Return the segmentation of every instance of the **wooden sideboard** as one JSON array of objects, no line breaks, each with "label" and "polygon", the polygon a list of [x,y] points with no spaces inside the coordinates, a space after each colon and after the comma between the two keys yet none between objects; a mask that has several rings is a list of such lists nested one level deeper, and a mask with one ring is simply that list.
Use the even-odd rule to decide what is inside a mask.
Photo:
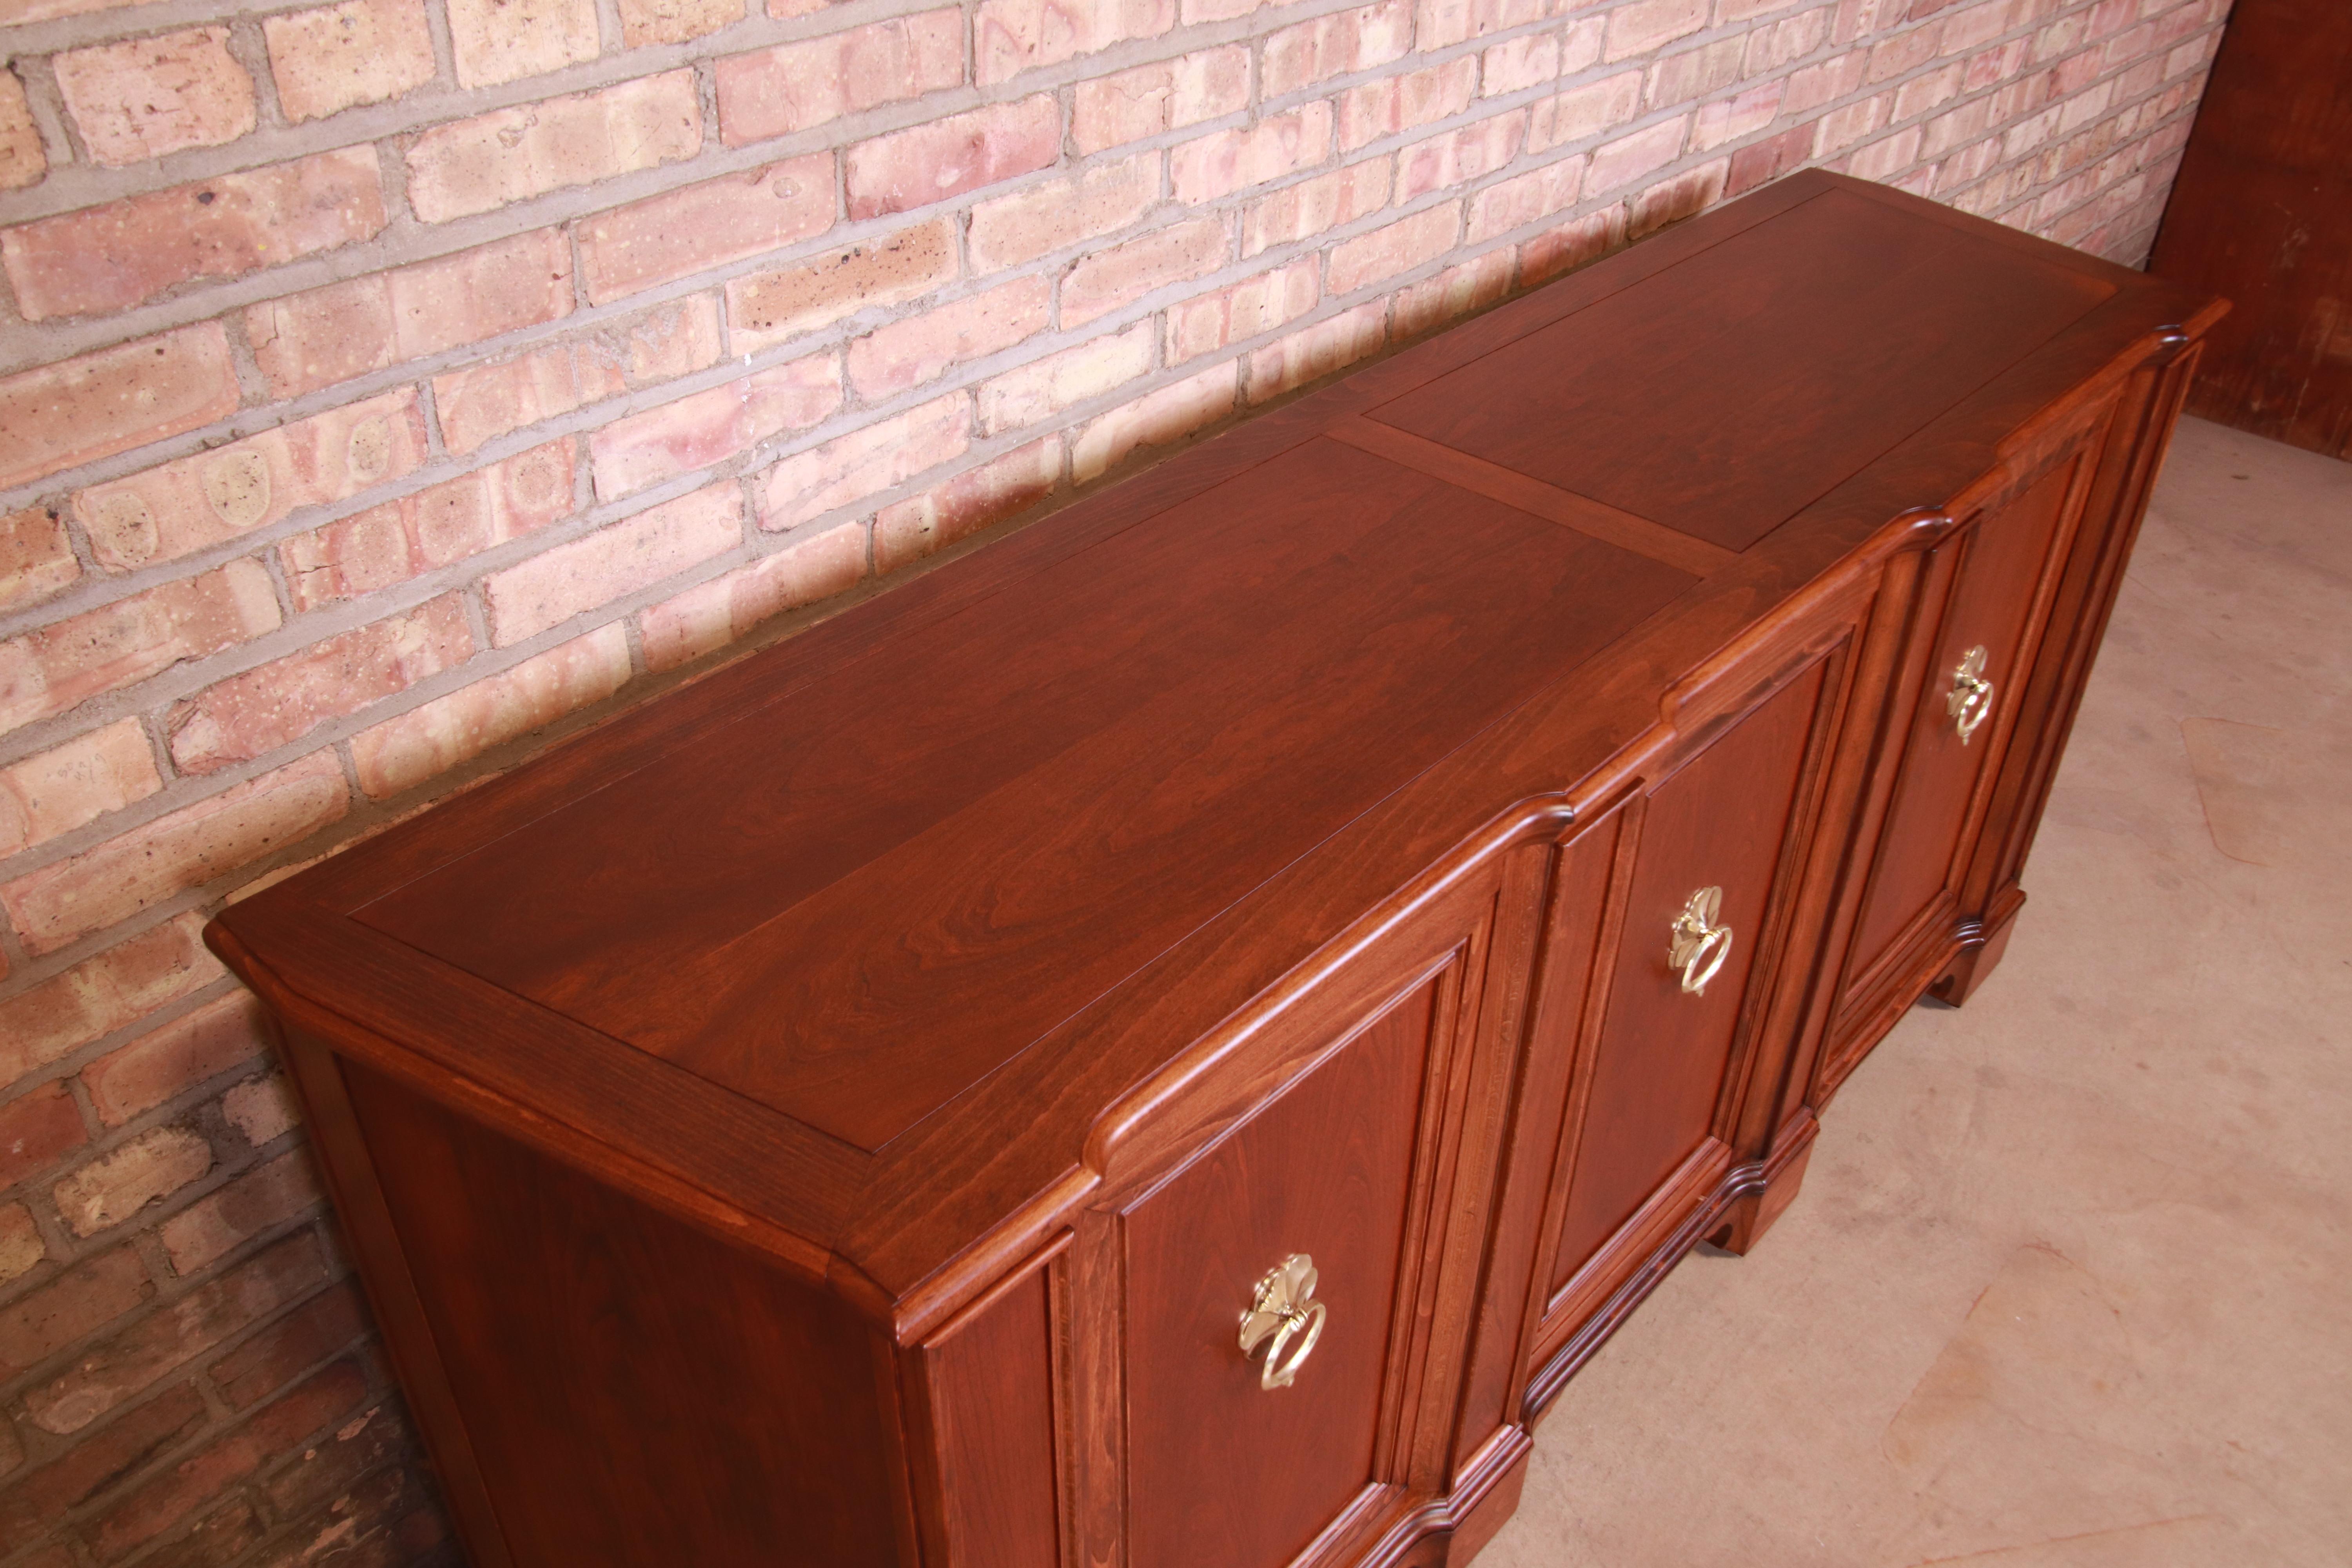
[{"label": "wooden sideboard", "polygon": [[1923,993],[1964,1001],[2007,942],[2034,829],[2213,300],[1882,188],[1812,173],[1781,182],[1199,445],[1054,516],[635,710],[226,911],[208,936],[271,1006],[351,1247],[477,1568],[768,1564],[951,1568],[1218,1568],[1465,1563],[1514,1507],[1537,1415],[1674,1263],[1702,1238],[1744,1251],[1795,1194],[1821,1110],[1858,1060]]}]

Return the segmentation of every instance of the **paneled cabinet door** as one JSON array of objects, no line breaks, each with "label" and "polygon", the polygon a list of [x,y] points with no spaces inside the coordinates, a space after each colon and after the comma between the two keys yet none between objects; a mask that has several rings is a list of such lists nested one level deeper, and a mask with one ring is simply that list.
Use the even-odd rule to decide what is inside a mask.
[{"label": "paneled cabinet door", "polygon": [[1080,1335],[1115,1333],[1118,1342],[1100,1383],[1079,1392],[1092,1456],[1124,1448],[1120,1496],[1102,1499],[1090,1521],[1094,1560],[1117,1560],[1100,1536],[1123,1533],[1127,1568],[1263,1568],[1357,1562],[1384,1539],[1393,1541],[1447,1485],[1448,1447],[1477,1278],[1515,1027],[1507,1019],[1526,984],[1498,972],[1528,962],[1544,849],[1533,845],[1473,875],[1314,985],[1226,1055],[1208,1081],[1171,1106],[1149,1136],[1181,1163],[1139,1177],[1087,1216],[1077,1239]]}]

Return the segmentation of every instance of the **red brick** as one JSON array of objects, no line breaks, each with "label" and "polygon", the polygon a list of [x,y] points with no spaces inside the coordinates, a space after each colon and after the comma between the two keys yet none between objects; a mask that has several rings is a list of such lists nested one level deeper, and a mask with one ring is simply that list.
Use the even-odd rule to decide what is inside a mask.
[{"label": "red brick", "polygon": [[990,106],[912,127],[853,145],[847,153],[846,175],[850,217],[863,220],[939,202],[1053,164],[1060,155],[1059,112],[1053,95],[1040,94],[1014,102]]},{"label": "red brick", "polygon": [[[883,508],[875,519],[874,551],[877,573],[892,572],[1022,510],[1050,494],[1059,480],[1062,445],[1058,436],[1049,436],[967,470],[918,496]],[[1134,331],[1148,333],[1149,323],[1139,323]]]},{"label": "red brick", "polygon": [[1401,205],[1435,191],[1464,186],[1510,162],[1518,153],[1526,134],[1528,117],[1520,112],[1496,117],[1412,144],[1399,153],[1396,199]]},{"label": "red brick", "polygon": [[424,0],[346,0],[341,4],[265,17],[262,26],[280,107],[289,122],[325,117],[349,108],[396,99],[434,79],[436,71]]},{"label": "red brick", "polygon": [[228,51],[228,28],[213,26],[73,50],[52,57],[52,67],[63,99],[94,162],[120,167],[190,148],[220,144],[251,132],[257,120],[252,79]]},{"label": "red brick", "polygon": [[365,1396],[365,1381],[356,1360],[331,1365],[277,1401],[262,1408],[231,1436],[177,1463],[82,1530],[100,1561],[111,1561],[154,1539],[310,1436],[346,1414]]},{"label": "red brick", "polygon": [[25,1542],[89,1499],[127,1479],[155,1458],[200,1429],[208,1418],[203,1401],[193,1389],[184,1384],[164,1393],[80,1442],[47,1466],[24,1477],[0,1495],[0,1540]]},{"label": "red brick", "polygon": [[10,855],[44,842],[152,794],[162,787],[146,735],[138,720],[128,718],[0,770],[0,856]]},{"label": "red brick", "polygon": [[721,138],[730,148],[801,131],[880,105],[961,86],[964,77],[961,13],[947,8],[884,21],[717,61],[715,73]]},{"label": "red brick", "polygon": [[390,587],[543,527],[573,511],[573,440],[567,437],[436,486],[284,541],[278,552],[297,609],[307,610]]},{"label": "red brick", "polygon": [[728,284],[727,294],[731,346],[738,352],[750,353],[820,328],[860,310],[882,307],[915,298],[957,277],[955,237],[949,220],[942,218],[908,228],[879,241],[853,246],[790,269],[749,275]]},{"label": "red brick", "polygon": [[619,0],[624,46],[632,48],[649,44],[684,42],[719,30],[742,19],[746,13],[745,0]]},{"label": "red brick", "polygon": [[1641,72],[1628,71],[1542,100],[1533,106],[1528,144],[1529,151],[1538,153],[1572,142],[1593,137],[1631,120],[1639,112],[1643,84]]},{"label": "red brick", "polygon": [[1051,285],[1045,279],[1033,276],[1018,279],[981,293],[884,326],[851,342],[845,358],[849,381],[863,398],[876,403],[936,378],[955,365],[1001,352],[1048,328],[1051,317]]},{"label": "red brick", "polygon": [[1217,270],[1227,259],[1229,242],[1224,224],[1218,219],[1205,219],[1165,227],[1080,259],[1064,274],[1061,288],[1061,319],[1064,328],[1074,327],[1123,307],[1160,289]]},{"label": "red brick", "polygon": [[188,889],[198,888],[343,817],[349,804],[343,775],[332,752],[320,752],[166,815],[79,855],[26,875],[0,888],[0,900],[9,910],[29,952],[47,952]]},{"label": "red brick", "polygon": [[545,229],[517,236],[454,255],[255,305],[245,315],[257,363],[278,397],[289,397],[392,364],[562,318],[573,308],[571,247],[562,229]]},{"label": "red brick", "polygon": [[263,1539],[268,1533],[252,1502],[242,1497],[236,1497],[204,1516],[181,1540],[165,1544],[142,1560],[142,1568],[227,1568]]},{"label": "red brick", "polygon": [[84,1068],[81,1077],[102,1124],[113,1128],[240,1064],[253,1060],[267,1050],[266,1023],[258,1001],[240,991],[202,1006],[116,1049]]},{"label": "red brick", "polygon": [[1518,285],[1524,289],[1564,274],[1622,247],[1625,241],[1625,211],[1621,204],[1576,219],[1521,242],[1519,248]]},{"label": "red brick", "polygon": [[100,564],[113,571],[129,571],[179,558],[275,523],[302,508],[335,502],[415,470],[429,455],[424,418],[415,388],[404,387],[76,494],[73,506]]},{"label": "red brick", "polygon": [[1082,484],[1115,468],[1137,448],[1176,441],[1226,416],[1234,408],[1238,380],[1238,364],[1230,361],[1190,376],[1095,418],[1076,431],[1072,445],[1073,480]]},{"label": "red brick", "polygon": [[240,398],[225,331],[218,322],[206,322],[0,378],[0,487],[10,487],[209,424],[236,410]]},{"label": "red brick", "polygon": [[47,162],[38,127],[31,113],[23,85],[14,72],[0,68],[0,189],[19,188],[37,184],[47,173]]},{"label": "red brick", "polygon": [[1386,337],[1386,301],[1375,300],[1307,326],[1248,355],[1249,402],[1260,404],[1368,356],[1381,348]]},{"label": "red brick", "polygon": [[0,1105],[0,1189],[5,1189],[51,1166],[66,1152],[80,1146],[86,1139],[79,1110],[63,1083],[50,1083]]},{"label": "red brick", "polygon": [[1020,265],[1057,250],[1128,227],[1139,220],[1160,198],[1160,158],[1152,153],[1092,167],[1080,175],[975,205],[971,216],[968,244],[974,267],[983,272]]},{"label": "red brick", "polygon": [[832,157],[821,153],[700,184],[594,216],[579,226],[580,262],[591,300],[600,304],[694,273],[779,248],[823,233],[834,225],[835,210]]},{"label": "red brick", "polygon": [[5,1001],[0,1001],[0,1082],[12,1082],[87,1044],[220,978],[226,973],[200,942],[203,916],[187,913],[131,939]]},{"label": "red brick", "polygon": [[248,1409],[310,1368],[347,1348],[367,1332],[367,1313],[356,1287],[347,1283],[329,1288],[212,1363],[208,1376],[233,1409]]},{"label": "red brick", "polygon": [[760,526],[773,531],[799,526],[832,510],[866,499],[962,454],[971,441],[969,402],[960,394],[940,398],[784,459],[770,470],[763,482]]},{"label": "red brick", "polygon": [[0,609],[29,604],[54,595],[80,578],[80,569],[63,524],[57,513],[46,507],[34,507],[0,516]]},{"label": "red brick", "polygon": [[549,72],[597,58],[601,45],[593,0],[446,0],[458,84],[470,89]]},{"label": "red brick", "polygon": [[1325,288],[1331,295],[1342,295],[1415,268],[1446,253],[1455,245],[1461,221],[1457,205],[1446,203],[1342,243],[1329,252]]},{"label": "red brick", "polygon": [[22,1204],[0,1205],[0,1285],[14,1281],[37,1266],[46,1258],[47,1245],[27,1208]]},{"label": "red brick", "polygon": [[1286,113],[1269,116],[1247,128],[1223,132],[1179,145],[1169,154],[1171,192],[1177,200],[1203,204],[1244,187],[1268,183],[1325,161],[1331,146],[1332,115],[1328,102],[1319,100]]},{"label": "red brick", "polygon": [[201,576],[171,583],[52,624],[0,645],[0,731],[67,710],[92,696],[134,683],[184,659],[198,658],[275,629],[280,616],[267,572],[251,560],[239,560]]},{"label": "red brick", "polygon": [[1160,36],[1175,26],[1178,14],[1176,0],[982,0],[973,18],[976,80],[982,86],[995,85],[1021,73],[1105,49],[1129,39]]},{"label": "red brick", "polygon": [[174,1270],[183,1277],[194,1274],[256,1236],[277,1227],[320,1205],[322,1198],[306,1150],[296,1148],[236,1179],[167,1220],[159,1227],[159,1237]]},{"label": "red brick", "polygon": [[1587,159],[1579,155],[1553,162],[1533,171],[1483,188],[1471,198],[1465,237],[1473,245],[1564,212],[1577,202]]},{"label": "red brick", "polygon": [[1351,151],[1370,142],[1462,112],[1475,99],[1477,59],[1466,56],[1401,76],[1385,77],[1345,90],[1338,100],[1338,134],[1341,151]]},{"label": "red brick", "polygon": [[1149,374],[1154,363],[1155,322],[1145,319],[1115,334],[1103,335],[1025,364],[983,383],[979,389],[979,428],[991,436],[1035,423]]},{"label": "red brick", "polygon": [[445,445],[452,453],[468,453],[501,435],[631,390],[677,378],[714,364],[724,353],[716,297],[699,293],[665,303],[632,317],[604,322],[590,331],[508,361],[449,373],[434,379],[435,405]]},{"label": "red brick", "polygon": [[509,646],[720,555],[742,543],[740,491],[731,481],[709,486],[542,552],[487,580],[484,590],[495,645]]},{"label": "red brick", "polygon": [[1384,156],[1354,164],[1289,185],[1248,205],[1244,214],[1241,239],[1242,255],[1246,258],[1274,247],[1294,242],[1354,221],[1390,205],[1392,162]]},{"label": "red brick", "polygon": [[1337,77],[1379,68],[1400,60],[1411,47],[1412,16],[1410,0],[1383,0],[1378,3],[1311,19],[1270,34],[1264,43],[1261,65],[1261,93],[1274,99]]},{"label": "red brick", "polygon": [[1587,198],[1620,189],[1652,174],[1672,161],[1681,153],[1692,117],[1685,114],[1605,144],[1593,153],[1584,184]]},{"label": "red brick", "polygon": [[1072,140],[1081,155],[1240,111],[1248,102],[1248,49],[1236,45],[1209,49],[1080,82],[1073,88]]},{"label": "red brick", "polygon": [[173,705],[166,729],[175,767],[184,776],[202,776],[294,743],[321,724],[358,711],[469,658],[476,650],[460,595],[449,594],[394,616],[330,637],[205,689]]},{"label": "red brick", "polygon": [[0,1378],[13,1379],[84,1336],[100,1330],[152,1296],[154,1290],[136,1253],[127,1247],[105,1254],[54,1279],[0,1310]]},{"label": "red brick", "polygon": [[673,668],[743,637],[761,622],[787,611],[846,591],[865,575],[866,550],[864,528],[853,523],[793,539],[781,550],[642,611],[638,620],[648,667],[657,671]]},{"label": "red brick", "polygon": [[[1538,20],[1549,9],[1542,0],[1421,0],[1416,28],[1416,44],[1421,50],[1429,51]],[[1704,12],[1707,0],[1693,0]]]},{"label": "red brick", "polygon": [[1319,302],[1319,258],[1307,255],[1282,268],[1170,308],[1167,317],[1166,363],[1173,365],[1273,330],[1308,312]]},{"label": "red brick", "polygon": [[1810,156],[1815,128],[1808,122],[1738,150],[1731,156],[1726,195],[1737,195],[1765,184],[1804,163]]},{"label": "red brick", "polygon": [[233,277],[371,237],[386,223],[373,149],[363,146],[110,203],[0,231],[0,254],[25,318],[33,320],[124,310],[190,279]]},{"label": "red brick", "polygon": [[543,727],[572,710],[612,695],[629,680],[631,667],[625,632],[619,624],[611,624],[364,731],[352,738],[352,748],[362,788],[373,798],[388,797],[508,741]]},{"label": "red brick", "polygon": [[[145,1207],[207,1174],[214,1162],[210,1147],[200,1135],[180,1127],[158,1127],[146,1131],[88,1163],[53,1185],[52,1194],[61,1219],[76,1236],[86,1237],[123,1222]],[[51,1426],[47,1429],[68,1432],[80,1424],[77,1419],[71,1426]]]},{"label": "red brick", "polygon": [[414,141],[406,153],[408,199],[417,216],[426,223],[449,221],[546,194],[694,157],[703,146],[701,110],[693,70],[681,69],[625,81],[611,88],[520,105],[429,129]]},{"label": "red brick", "polygon": [[274,1140],[300,1122],[299,1111],[285,1077],[278,1072],[233,1086],[222,1098],[223,1116],[252,1145],[257,1148]]},{"label": "red brick", "polygon": [[816,425],[838,409],[842,395],[841,371],[835,355],[822,353],[798,359],[677,400],[607,426],[591,436],[591,452],[597,494],[604,500],[629,493],[663,479],[740,455],[774,436]]}]

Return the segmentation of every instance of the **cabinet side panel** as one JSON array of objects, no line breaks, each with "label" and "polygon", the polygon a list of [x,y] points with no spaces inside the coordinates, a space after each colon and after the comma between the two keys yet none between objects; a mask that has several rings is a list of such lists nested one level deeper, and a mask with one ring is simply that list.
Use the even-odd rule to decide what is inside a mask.
[{"label": "cabinet side panel", "polygon": [[946,1568],[1051,1568],[1058,1560],[1054,1416],[1055,1386],[1047,1269],[1037,1268],[926,1346],[923,1358],[929,1411],[940,1469],[941,1510],[947,1536]]},{"label": "cabinet side panel", "polygon": [[893,1494],[870,1331],[843,1304],[730,1247],[472,1122],[388,1078],[346,1060],[341,1074],[509,1545],[519,1568],[588,1568],[689,1561],[698,1567],[900,1568]]}]

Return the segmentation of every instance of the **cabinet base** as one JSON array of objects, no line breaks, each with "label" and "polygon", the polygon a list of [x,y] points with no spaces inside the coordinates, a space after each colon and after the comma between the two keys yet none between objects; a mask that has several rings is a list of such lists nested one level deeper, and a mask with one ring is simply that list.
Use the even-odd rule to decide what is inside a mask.
[{"label": "cabinet base", "polygon": [[2012,886],[1994,900],[1992,912],[1971,929],[1964,927],[1960,934],[1961,950],[1929,985],[1927,994],[1952,1006],[1961,1006],[1999,964],[2014,928],[2015,917],[2026,900],[2022,890]]},{"label": "cabinet base", "polygon": [[1801,1134],[1787,1143],[1767,1165],[1763,1186],[1743,1193],[1730,1203],[1721,1226],[1706,1237],[1709,1244],[1736,1255],[1745,1256],[1793,1202],[1801,1186],[1819,1125],[1808,1119]]}]

